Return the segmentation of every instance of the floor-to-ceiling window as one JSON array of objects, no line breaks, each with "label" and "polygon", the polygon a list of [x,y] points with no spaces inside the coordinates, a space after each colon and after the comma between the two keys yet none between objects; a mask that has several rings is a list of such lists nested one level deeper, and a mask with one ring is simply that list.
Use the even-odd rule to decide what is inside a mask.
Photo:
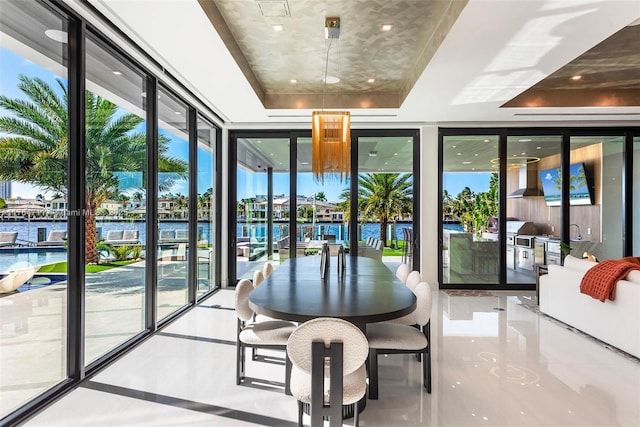
[{"label": "floor-to-ceiling window", "polygon": [[625,137],[621,136],[597,136],[572,136],[570,142],[569,196],[570,210],[569,231],[571,254],[581,258],[587,251],[600,259],[609,259],[620,258],[623,254],[623,174],[623,154]]},{"label": "floor-to-ceiling window", "polygon": [[442,151],[442,284],[498,284],[500,276],[499,229],[498,193],[499,177],[499,135],[447,135],[443,137]]},{"label": "floor-to-ceiling window", "polygon": [[[631,160],[637,157],[637,138],[633,139],[634,147],[625,152],[629,130],[597,129],[497,129],[493,148],[486,146],[470,153],[463,143],[470,138],[489,145],[492,136],[467,136],[468,130],[442,130],[442,234],[442,282],[445,286],[457,284],[468,286],[535,286],[539,266],[561,263],[567,252],[580,258],[590,253],[600,259],[616,259],[637,251],[637,231],[633,225],[638,214],[636,167],[631,167]],[[460,177],[472,172],[464,181],[477,186],[481,176],[476,170],[476,161],[487,155],[492,156],[493,170],[504,171],[504,179],[490,180],[489,193],[499,196],[489,198],[496,204],[488,205],[484,192],[474,191],[466,184],[458,194],[451,194],[451,184],[456,175]],[[452,241],[454,237],[464,242],[463,248],[472,248],[489,239],[497,239],[499,252],[496,260],[488,257],[487,250],[481,251],[488,262],[479,263],[472,250],[467,249],[470,257],[456,257],[460,243]],[[487,281],[477,269],[494,268],[496,274]],[[504,203],[500,203],[500,194],[505,194]]]},{"label": "floor-to-ceiling window", "polygon": [[68,102],[67,35],[68,23],[66,18],[36,2],[3,1],[0,12],[0,325],[0,418],[67,378],[68,343],[67,338],[67,252],[66,248],[67,216]]},{"label": "floor-to-ceiling window", "polygon": [[[236,173],[237,187],[236,202],[237,206],[236,213],[236,278],[246,277],[251,278],[254,270],[261,269],[268,257],[269,223],[268,215],[269,199],[269,175],[273,160],[280,158],[283,153],[288,153],[289,145],[285,142],[284,147],[279,150],[280,141],[274,141],[269,138],[239,138],[237,144],[237,154],[238,164]],[[278,150],[277,156],[274,150]]]},{"label": "floor-to-ceiling window", "polygon": [[[219,131],[211,121],[214,116],[173,78],[149,63],[140,64],[76,14],[67,17],[56,2],[3,0],[0,14],[0,256],[0,419],[11,424],[45,403],[52,396],[76,383],[149,333],[159,321],[218,285],[216,240],[218,217],[215,179]],[[189,195],[199,194],[197,208],[190,206]],[[191,168],[198,167],[197,179],[189,180]],[[190,239],[192,264],[188,264]],[[147,245],[158,240],[158,249]]]},{"label": "floor-to-ceiling window", "polygon": [[296,257],[317,252],[318,248],[308,248],[307,243],[311,240],[326,240],[336,244],[346,244],[347,234],[348,206],[345,202],[349,199],[350,179],[346,179],[341,182],[335,177],[327,175],[323,183],[315,179],[312,170],[312,141],[310,137],[297,137],[297,164],[296,185],[297,191],[296,200],[297,204],[296,213],[297,232]]},{"label": "floor-to-ceiling window", "polygon": [[[350,175],[343,179],[327,174],[323,180],[315,177],[312,171],[311,136],[304,132],[238,132],[231,135],[234,159],[237,164],[236,181],[231,183],[231,193],[236,195],[235,207],[228,210],[236,220],[233,251],[230,266],[230,279],[250,278],[269,259],[276,266],[290,256],[298,257],[316,254],[326,240],[329,244],[330,253],[336,253],[341,244],[348,252],[352,245],[372,237],[380,238],[380,232],[383,228],[386,242],[379,255],[394,269],[401,262],[412,262],[411,256],[417,241],[413,219],[416,211],[415,182],[418,133],[413,130],[353,130],[352,134]],[[351,180],[355,173],[363,183],[357,205],[366,208],[363,215],[353,215],[350,209],[352,186]],[[372,199],[384,197],[384,203],[369,203]],[[354,155],[358,146],[364,147],[358,157]],[[295,198],[289,194],[291,188],[295,188]],[[292,163],[295,167],[295,178],[290,168]],[[370,186],[366,187],[368,180],[373,180]],[[413,249],[409,249],[412,238]]]},{"label": "floor-to-ceiling window", "polygon": [[382,240],[382,253],[376,255],[384,258],[387,263],[399,263],[403,262],[413,266],[414,236],[413,229],[414,207],[414,139],[411,131],[403,135],[388,136],[375,134],[357,137],[358,155],[358,225],[358,243],[364,243],[370,237]]},{"label": "floor-to-ceiling window", "polygon": [[116,55],[96,37],[89,35],[86,44],[86,139],[85,226],[85,363],[88,364],[142,331],[145,326],[144,317],[145,287],[144,238],[145,213],[142,205],[134,207],[130,203],[143,202],[146,191],[145,182],[147,143],[145,128],[144,73]]},{"label": "floor-to-ceiling window", "polygon": [[508,284],[536,284],[536,265],[545,264],[545,249],[550,241],[553,243],[559,241],[561,222],[561,175],[556,174],[559,166],[562,137],[558,135],[545,135],[526,134],[507,137],[506,168],[506,262],[506,280]]},{"label": "floor-to-ceiling window", "polygon": [[165,88],[160,86],[158,93],[158,204],[157,208],[158,222],[158,267],[157,312],[160,320],[185,305],[188,300],[188,258],[192,254],[188,251],[189,235],[189,178],[188,172],[189,158],[189,138],[188,105]]},{"label": "floor-to-ceiling window", "polygon": [[216,186],[216,128],[202,117],[198,115],[197,124],[197,192],[198,196],[197,205],[197,244],[198,248],[197,289],[198,296],[216,287],[215,260],[220,248],[215,246],[217,231],[215,222],[217,201]]}]

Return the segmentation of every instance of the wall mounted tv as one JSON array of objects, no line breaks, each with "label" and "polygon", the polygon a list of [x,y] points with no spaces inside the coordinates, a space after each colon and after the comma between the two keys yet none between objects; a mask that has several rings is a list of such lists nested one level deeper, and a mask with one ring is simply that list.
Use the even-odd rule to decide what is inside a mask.
[{"label": "wall mounted tv", "polygon": [[[571,164],[569,173],[570,177],[570,205],[589,205],[593,204],[593,198],[590,190],[591,186],[585,172],[585,168],[583,163]],[[561,168],[555,168],[551,169],[539,171],[543,192],[547,206],[560,206],[561,202]]]}]

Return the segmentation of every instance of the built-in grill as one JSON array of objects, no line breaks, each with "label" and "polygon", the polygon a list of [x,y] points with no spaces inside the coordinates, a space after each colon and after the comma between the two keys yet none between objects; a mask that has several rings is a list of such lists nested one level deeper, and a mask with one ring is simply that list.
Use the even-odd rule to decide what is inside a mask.
[{"label": "built-in grill", "polygon": [[534,251],[535,243],[535,235],[537,231],[535,224],[527,221],[518,221],[515,220],[506,222],[506,235],[507,251],[506,258],[507,268],[520,270],[533,271],[535,267],[535,255]]}]

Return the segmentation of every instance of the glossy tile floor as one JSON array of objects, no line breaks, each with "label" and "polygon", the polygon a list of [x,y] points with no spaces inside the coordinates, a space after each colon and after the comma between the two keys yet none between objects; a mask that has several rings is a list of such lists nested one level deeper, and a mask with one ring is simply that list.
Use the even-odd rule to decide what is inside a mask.
[{"label": "glossy tile floor", "polygon": [[[640,362],[603,345],[535,312],[534,292],[482,292],[474,297],[454,292],[434,291],[434,306],[432,319],[433,391],[429,396],[420,385],[420,364],[411,356],[393,355],[380,359],[380,399],[368,402],[360,420],[362,426],[640,426]],[[260,362],[248,362],[247,376],[268,380],[264,384],[235,385],[235,320],[232,291],[222,290],[130,352],[116,362],[27,422],[27,426],[148,426],[249,425],[294,426],[297,418],[296,400],[269,383],[283,381],[284,366]],[[345,420],[345,425],[352,425],[353,420]]]}]

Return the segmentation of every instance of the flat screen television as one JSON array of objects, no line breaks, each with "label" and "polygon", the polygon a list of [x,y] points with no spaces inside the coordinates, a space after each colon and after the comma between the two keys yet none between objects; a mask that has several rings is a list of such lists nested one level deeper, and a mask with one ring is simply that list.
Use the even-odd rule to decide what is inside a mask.
[{"label": "flat screen television", "polygon": [[[571,164],[569,173],[570,177],[570,197],[570,205],[591,205],[593,202],[590,183],[585,172],[584,163]],[[560,206],[561,202],[561,168],[546,169],[539,172],[543,192],[547,206]]]}]

